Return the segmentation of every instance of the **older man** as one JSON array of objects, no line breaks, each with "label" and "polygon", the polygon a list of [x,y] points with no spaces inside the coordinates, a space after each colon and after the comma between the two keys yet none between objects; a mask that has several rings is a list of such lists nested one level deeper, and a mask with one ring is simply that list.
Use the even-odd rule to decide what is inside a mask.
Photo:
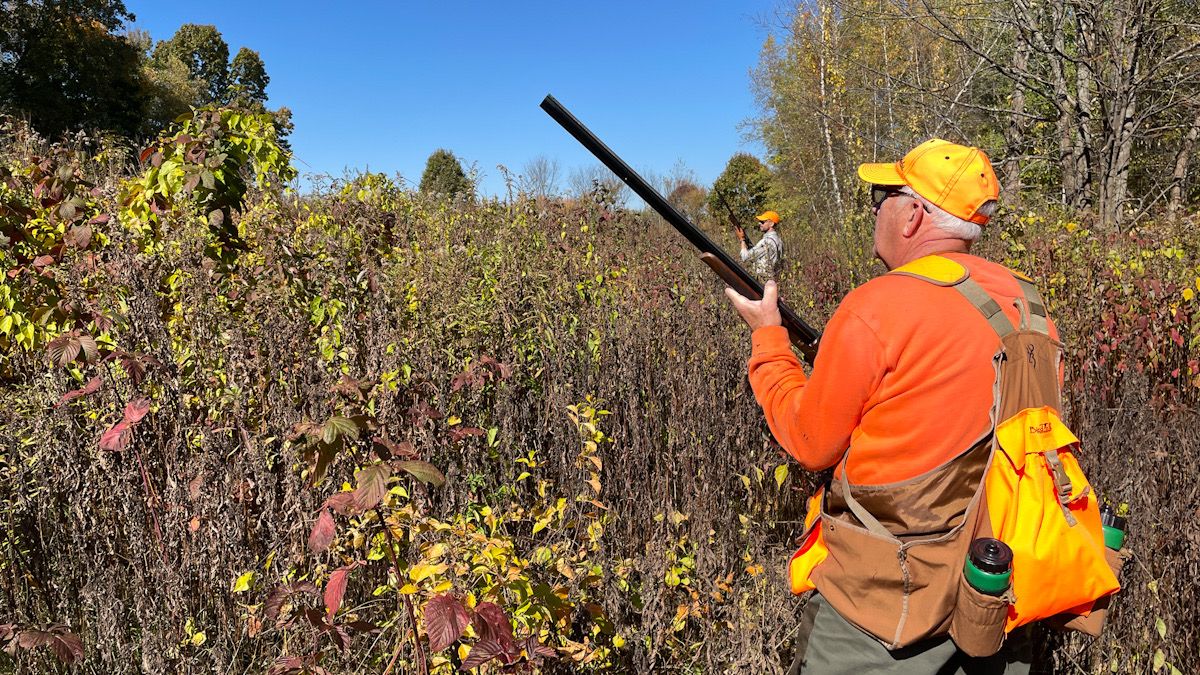
[{"label": "older man", "polygon": [[[916,147],[897,163],[860,165],[858,175],[871,186],[875,254],[892,272],[869,281],[847,295],[828,322],[811,376],[806,376],[780,323],[775,283],[768,283],[762,301],[751,301],[728,289],[726,294],[753,331],[749,379],[775,438],[807,469],[815,471],[836,467],[833,489],[896,496],[890,507],[903,514],[909,498],[896,486],[913,485],[977,447],[990,434],[997,335],[973,305],[935,277],[947,266],[969,275],[1014,323],[1020,320],[1013,301],[1024,296],[1015,277],[1004,267],[968,254],[996,207],[1000,188],[987,156],[978,149],[933,139]],[[830,547],[829,560],[810,561],[802,573],[792,569],[793,591],[818,589],[804,609],[793,673],[881,673],[1028,672],[1028,663],[1011,648],[990,659],[967,659],[934,621],[925,638],[899,648],[892,635],[868,634],[872,601],[845,589],[873,589],[869,561]],[[953,523],[911,523],[874,514],[896,538],[918,537],[949,529]],[[911,618],[943,610],[920,606],[920,596],[915,594],[910,607],[906,578],[904,616]],[[957,579],[963,562],[956,561],[958,571],[946,569],[945,579]],[[860,524],[843,506],[845,522]],[[837,520],[826,518],[830,535]]]}]

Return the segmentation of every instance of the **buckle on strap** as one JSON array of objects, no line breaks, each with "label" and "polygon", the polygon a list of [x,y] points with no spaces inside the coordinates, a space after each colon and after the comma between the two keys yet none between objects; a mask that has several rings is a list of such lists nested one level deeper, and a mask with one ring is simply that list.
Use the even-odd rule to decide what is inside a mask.
[{"label": "buckle on strap", "polygon": [[[1074,501],[1071,497],[1073,486],[1068,476],[1056,450],[1051,450],[1044,453],[1045,458],[1051,469],[1052,479],[1056,488],[1057,498],[1069,526],[1077,525],[1077,521],[1070,509],[1070,504]],[[1086,490],[1078,497],[1082,497],[1087,494]]]}]

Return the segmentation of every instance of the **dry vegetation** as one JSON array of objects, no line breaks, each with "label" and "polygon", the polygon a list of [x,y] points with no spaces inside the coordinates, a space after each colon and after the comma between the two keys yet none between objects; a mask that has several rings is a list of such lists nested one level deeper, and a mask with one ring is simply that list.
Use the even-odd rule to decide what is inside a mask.
[{"label": "dry vegetation", "polygon": [[[139,164],[119,150],[87,139],[52,149],[11,123],[0,138],[3,283],[0,287],[0,567],[2,672],[91,672],[447,672],[473,659],[562,672],[780,672],[789,660],[798,600],[788,595],[783,575],[804,498],[815,479],[790,466],[762,423],[744,374],[750,340],[705,270],[657,218],[615,207],[603,190],[577,202],[525,199],[446,202],[407,192],[378,174],[327,183],[302,198],[279,190],[289,170],[267,126],[233,124],[227,115],[197,119],[189,136],[163,142]],[[1200,458],[1196,224],[1185,220],[1169,229],[1147,224],[1127,234],[1092,235],[1083,223],[1040,213],[1005,214],[984,250],[1038,278],[1068,339],[1070,419],[1085,445],[1081,459],[1103,496],[1131,507],[1133,560],[1109,632],[1095,641],[1046,635],[1043,669],[1059,672],[1146,672],[1160,659],[1182,672],[1196,672],[1200,495],[1193,480]],[[790,229],[786,295],[819,323],[847,290],[877,271],[865,251],[865,221],[853,218],[834,241],[825,230]],[[227,174],[206,160],[242,161]]]}]

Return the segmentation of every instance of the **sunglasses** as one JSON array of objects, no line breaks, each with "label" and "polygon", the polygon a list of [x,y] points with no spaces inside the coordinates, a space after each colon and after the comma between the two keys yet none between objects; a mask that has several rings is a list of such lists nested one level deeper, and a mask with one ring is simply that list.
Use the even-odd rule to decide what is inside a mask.
[{"label": "sunglasses", "polygon": [[873,209],[879,209],[888,198],[896,195],[903,194],[899,188],[890,186],[872,185],[870,189],[870,196],[871,204]]}]

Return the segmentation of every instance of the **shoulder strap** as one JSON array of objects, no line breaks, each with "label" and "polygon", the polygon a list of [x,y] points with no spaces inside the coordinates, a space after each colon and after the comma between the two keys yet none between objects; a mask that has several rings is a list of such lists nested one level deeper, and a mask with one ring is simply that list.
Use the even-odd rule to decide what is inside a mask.
[{"label": "shoulder strap", "polygon": [[1011,322],[1003,312],[999,304],[973,279],[967,278],[953,287],[970,302],[986,319],[998,336],[1002,338],[1015,330]]},{"label": "shoulder strap", "polygon": [[1022,275],[1013,273],[1024,296],[1024,303],[1018,303],[1018,308],[1022,314],[1022,330],[1032,330],[1045,335],[1049,335],[1049,327],[1045,305],[1041,295],[1032,281]]}]

